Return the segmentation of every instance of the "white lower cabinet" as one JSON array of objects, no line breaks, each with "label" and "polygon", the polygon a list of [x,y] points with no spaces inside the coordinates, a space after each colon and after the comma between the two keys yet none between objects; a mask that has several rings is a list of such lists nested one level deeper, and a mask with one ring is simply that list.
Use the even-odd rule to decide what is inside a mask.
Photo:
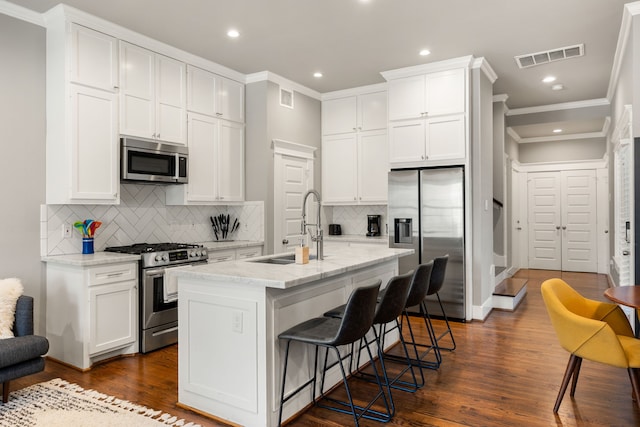
[{"label": "white lower cabinet", "polygon": [[130,344],[136,340],[136,329],[137,322],[134,316],[137,311],[137,287],[135,281],[127,281],[118,283],[89,287],[90,320],[91,330],[90,328],[89,354],[92,355]]},{"label": "white lower cabinet", "polygon": [[137,353],[138,307],[138,268],[136,262],[130,262],[86,267],[48,262],[47,266],[46,335],[51,345],[47,356],[83,370],[89,369],[95,362],[123,354]]},{"label": "white lower cabinet", "polygon": [[211,248],[207,248],[208,252],[208,264],[214,263],[246,259],[261,256],[263,253],[263,245],[255,245],[257,246],[252,246],[234,249],[218,250]]}]

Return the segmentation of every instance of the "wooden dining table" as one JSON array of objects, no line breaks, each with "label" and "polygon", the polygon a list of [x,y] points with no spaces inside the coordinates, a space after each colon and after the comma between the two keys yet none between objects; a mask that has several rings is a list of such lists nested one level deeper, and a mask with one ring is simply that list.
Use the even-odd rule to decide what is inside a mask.
[{"label": "wooden dining table", "polygon": [[640,309],[640,288],[639,284],[634,286],[621,286],[611,287],[605,290],[604,296],[610,300],[616,303],[630,307],[635,309],[636,314],[635,319],[635,332],[636,336],[639,336],[640,330],[640,320],[638,317],[638,309]]}]

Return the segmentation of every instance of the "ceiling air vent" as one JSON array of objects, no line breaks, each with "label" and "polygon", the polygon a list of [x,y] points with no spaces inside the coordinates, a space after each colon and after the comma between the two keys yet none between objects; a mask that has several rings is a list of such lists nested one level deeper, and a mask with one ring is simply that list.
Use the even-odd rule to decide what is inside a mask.
[{"label": "ceiling air vent", "polygon": [[546,51],[523,55],[516,56],[515,59],[520,68],[526,68],[551,62],[582,56],[584,55],[584,44],[580,44],[578,45],[565,47]]}]

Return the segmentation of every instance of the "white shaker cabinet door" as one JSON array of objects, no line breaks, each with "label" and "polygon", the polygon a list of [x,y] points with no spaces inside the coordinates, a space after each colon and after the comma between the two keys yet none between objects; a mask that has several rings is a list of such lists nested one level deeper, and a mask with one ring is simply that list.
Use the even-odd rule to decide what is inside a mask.
[{"label": "white shaker cabinet door", "polygon": [[86,87],[71,85],[71,195],[71,199],[110,200],[117,202],[119,189],[118,158],[117,99],[116,94]]},{"label": "white shaker cabinet door", "polygon": [[218,168],[218,195],[220,201],[244,201],[244,125],[229,121],[221,120],[220,123],[217,159],[216,164]]},{"label": "white shaker cabinet door", "polygon": [[355,204],[357,200],[357,137],[356,133],[342,135],[329,137],[324,138],[322,142],[322,180],[323,202],[329,203],[346,204]]},{"label": "white shaker cabinet door", "polygon": [[429,117],[450,114],[461,113],[465,113],[465,96],[466,92],[465,81],[465,69],[459,68],[451,70],[426,74],[425,76],[426,98],[425,111]]},{"label": "white shaker cabinet door", "polygon": [[453,159],[465,159],[465,147],[465,114],[456,114],[458,115],[444,116],[427,119],[426,133],[427,135],[427,159],[430,161]]},{"label": "white shaker cabinet door", "polygon": [[107,35],[76,24],[71,24],[71,82],[113,92],[118,88],[118,66],[117,43],[116,38]]},{"label": "white shaker cabinet door", "polygon": [[381,91],[379,92],[367,93],[358,96],[357,100],[358,104],[357,108],[358,118],[358,131],[382,130],[387,128],[387,91]]},{"label": "white shaker cabinet door", "polygon": [[156,55],[156,138],[160,140],[184,144],[186,140],[186,67],[184,63],[162,55]]},{"label": "white shaker cabinet door", "polygon": [[217,179],[216,162],[216,142],[219,129],[219,120],[207,116],[191,113],[190,112],[188,120],[188,146],[190,155],[189,164],[189,181],[186,185],[187,191],[187,200],[193,202],[215,202],[217,195],[217,190],[216,185]]},{"label": "white shaker cabinet door", "polygon": [[187,111],[215,117],[216,113],[216,94],[218,83],[215,74],[187,64]]},{"label": "white shaker cabinet door", "polygon": [[236,122],[243,123],[244,121],[244,84],[235,81],[230,79],[219,76],[217,76],[218,83],[217,84],[218,89],[216,93],[217,110],[216,115],[220,118]]},{"label": "white shaker cabinet door", "polygon": [[99,286],[89,287],[90,322],[89,355],[91,355],[127,345],[135,342],[137,335],[137,307],[138,303],[137,298],[136,280]]},{"label": "white shaker cabinet door", "polygon": [[327,100],[322,102],[322,135],[331,135],[355,132],[357,129],[356,104],[356,96],[352,96],[342,98]]},{"label": "white shaker cabinet door", "polygon": [[121,91],[121,110],[120,133],[127,135],[149,138],[155,138],[156,133],[155,102],[155,54],[150,51],[128,43],[120,41]]},{"label": "white shaker cabinet door", "polygon": [[383,204],[387,203],[388,169],[388,152],[387,135],[386,130],[363,132],[359,134],[358,145],[358,203],[379,203]]},{"label": "white shaker cabinet door", "polygon": [[388,103],[389,113],[389,120],[398,120],[411,119],[423,117],[426,111],[425,98],[425,79],[424,75],[418,75],[409,77],[390,80],[388,84],[388,93],[389,99]]},{"label": "white shaker cabinet door", "polygon": [[407,120],[389,123],[389,136],[390,146],[389,161],[392,163],[417,162],[426,160],[426,145],[425,147],[426,128],[425,119],[416,119],[414,120]]}]

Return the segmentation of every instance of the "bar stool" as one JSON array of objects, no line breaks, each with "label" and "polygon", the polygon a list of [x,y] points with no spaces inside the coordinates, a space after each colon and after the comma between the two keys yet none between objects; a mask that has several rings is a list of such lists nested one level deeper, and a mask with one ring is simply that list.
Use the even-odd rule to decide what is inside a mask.
[{"label": "bar stool", "polygon": [[[440,349],[437,347],[435,337],[429,323],[426,308],[425,299],[428,291],[435,266],[434,259],[418,266],[414,273],[411,288],[402,316],[400,324],[400,330],[403,331],[403,321],[406,320],[407,328],[411,339],[405,342],[413,347],[415,357],[411,357],[411,363],[415,366],[422,368],[433,369],[438,369],[441,363],[441,356]],[[417,342],[411,324],[408,308],[418,305],[428,333],[432,345],[423,344]],[[392,360],[404,360],[401,356],[386,353],[385,358]],[[424,360],[432,351],[436,360]],[[426,347],[425,351],[420,352],[417,347]]]},{"label": "bar stool", "polygon": [[[354,404],[338,346],[351,344],[363,338],[368,345],[366,334],[371,327],[375,313],[375,309],[381,281],[378,279],[354,290],[351,294],[345,307],[344,315],[341,319],[328,317],[314,318],[301,323],[281,333],[278,338],[286,341],[286,347],[281,389],[281,396],[279,412],[278,425],[281,426],[283,408],[284,404],[307,386],[312,385],[313,401],[315,405],[335,411],[352,415],[356,426],[359,426],[359,418],[379,420],[383,414],[370,408],[376,400],[363,407]],[[285,383],[290,345],[292,341],[315,345],[314,369],[312,378],[301,385],[285,398]],[[336,363],[340,366],[343,381],[346,391],[348,402],[331,399],[324,395],[324,377],[327,367],[327,357],[329,349],[333,349],[337,357]],[[316,402],[316,389],[319,347],[326,348],[324,366],[320,387],[320,397]],[[382,395],[387,413],[391,413],[391,409],[386,399],[382,384],[378,377],[378,385],[379,391],[375,399]],[[339,406],[332,406],[320,404],[320,400],[328,400]],[[367,344],[370,360],[373,365],[373,356]],[[349,410],[342,409],[347,406]]]},{"label": "bar stool", "polygon": [[[412,283],[413,271],[406,274],[392,277],[385,288],[380,293],[372,326],[378,349],[378,355],[382,370],[385,386],[389,395],[389,399],[393,413],[395,409],[390,388],[394,388],[407,391],[414,392],[422,386],[417,380],[404,339],[401,333],[399,338],[403,349],[407,366],[393,379],[389,379],[383,356],[384,348],[384,336],[395,329],[400,330],[398,320],[406,304],[407,297]],[[364,347],[361,340],[358,350],[358,354],[354,376],[370,381],[376,376],[360,370],[360,353]],[[324,313],[325,316],[341,318],[344,314],[345,306],[343,305]],[[410,383],[399,380],[410,369],[413,381]],[[398,386],[395,383],[406,384],[411,384],[411,389]],[[391,324],[391,328],[386,328]]]},{"label": "bar stool", "polygon": [[[426,304],[425,307],[425,311],[432,335],[435,339],[435,345],[441,350],[445,350],[452,351],[456,349],[456,344],[448,319],[439,295],[439,292],[443,285],[449,256],[448,254],[441,257],[434,258],[434,265],[427,295],[428,296],[435,294],[441,310],[442,317],[444,318],[446,325],[446,330],[436,337],[436,333],[429,314],[426,310]],[[444,347],[439,344],[440,340],[447,335],[449,335],[451,340],[451,347]]]}]

